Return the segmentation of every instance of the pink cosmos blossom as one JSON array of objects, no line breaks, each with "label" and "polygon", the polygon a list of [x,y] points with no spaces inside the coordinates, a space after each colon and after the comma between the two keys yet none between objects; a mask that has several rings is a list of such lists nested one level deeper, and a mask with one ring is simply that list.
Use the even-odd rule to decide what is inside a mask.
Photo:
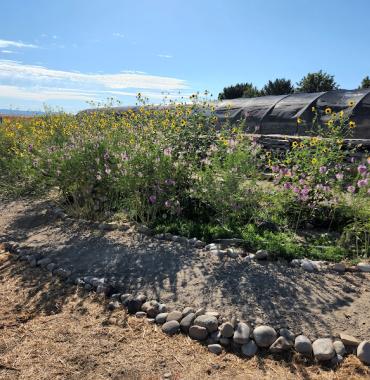
[{"label": "pink cosmos blossom", "polygon": [[350,185],[350,186],[347,187],[347,191],[351,193],[354,193],[355,191],[355,187]]},{"label": "pink cosmos blossom", "polygon": [[169,148],[165,148],[163,152],[165,156],[171,156],[172,154],[172,148],[168,147]]},{"label": "pink cosmos blossom", "polygon": [[149,198],[149,202],[152,204],[154,204],[155,203],[157,199],[155,195],[151,195]]},{"label": "pink cosmos blossom", "polygon": [[288,190],[292,189],[292,184],[289,182],[288,182],[284,184],[283,187]]},{"label": "pink cosmos blossom", "polygon": [[366,187],[368,184],[368,180],[366,179],[362,179],[357,182],[358,187]]},{"label": "pink cosmos blossom", "polygon": [[335,176],[338,181],[342,181],[344,177],[343,173],[336,173],[336,175]]},{"label": "pink cosmos blossom", "polygon": [[319,169],[320,174],[322,174],[326,173],[327,169],[326,166],[321,166]]},{"label": "pink cosmos blossom", "polygon": [[363,174],[366,173],[367,169],[365,165],[364,164],[360,164],[357,168],[357,170],[359,174]]}]

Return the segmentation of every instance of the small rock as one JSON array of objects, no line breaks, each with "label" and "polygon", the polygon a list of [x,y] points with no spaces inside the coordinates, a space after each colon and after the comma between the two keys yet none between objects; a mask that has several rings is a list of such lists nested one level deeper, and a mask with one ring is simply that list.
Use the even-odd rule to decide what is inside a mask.
[{"label": "small rock", "polygon": [[231,258],[235,259],[239,257],[237,256],[239,256],[237,251],[235,249],[231,248],[227,248],[226,250],[226,254]]},{"label": "small rock", "polygon": [[206,310],[205,315],[213,316],[218,319],[220,317],[220,313],[216,311],[207,311]]},{"label": "small rock", "polygon": [[333,342],[333,346],[336,353],[341,356],[343,357],[346,353],[346,349],[342,341],[341,340],[337,340]]},{"label": "small rock", "polygon": [[180,327],[181,329],[184,333],[188,333],[191,326],[195,318],[195,313],[189,313],[183,318],[182,319],[180,323]]},{"label": "small rock", "polygon": [[300,259],[293,259],[290,264],[295,267],[300,267],[302,263],[302,260]]},{"label": "small rock", "polygon": [[280,336],[282,336],[288,340],[288,341],[293,342],[294,342],[295,338],[295,336],[289,329],[285,328],[281,328],[279,331]]},{"label": "small rock", "polygon": [[119,301],[121,297],[121,294],[119,293],[115,293],[111,295],[110,298],[115,301]]},{"label": "small rock", "polygon": [[346,269],[346,268],[345,264],[341,263],[336,263],[332,265],[331,269],[335,271],[340,273],[344,273]]},{"label": "small rock", "polygon": [[195,248],[202,248],[206,245],[205,244],[203,241],[197,240],[195,244],[194,245]]},{"label": "small rock", "polygon": [[302,335],[298,335],[295,339],[294,347],[296,351],[303,355],[308,356],[312,354],[312,346],[311,342],[306,336]]},{"label": "small rock", "polygon": [[63,278],[66,278],[70,276],[71,275],[71,271],[64,268],[59,268],[55,270],[54,273],[55,274]]},{"label": "small rock", "polygon": [[153,231],[149,228],[147,226],[141,225],[137,227],[137,231],[142,234],[150,236],[153,234]]},{"label": "small rock", "polygon": [[168,313],[162,313],[158,314],[155,318],[155,322],[158,324],[164,324],[167,320]]},{"label": "small rock", "polygon": [[263,250],[258,250],[255,254],[255,258],[258,260],[267,260],[269,255],[268,252],[269,251]]},{"label": "small rock", "polygon": [[242,345],[241,350],[244,356],[251,357],[253,356],[257,353],[258,349],[257,345],[256,344],[253,340],[251,340],[247,343]]},{"label": "small rock", "polygon": [[208,350],[212,353],[217,355],[221,354],[222,350],[222,346],[218,344],[211,344],[209,345],[208,346]]},{"label": "small rock", "polygon": [[150,324],[155,324],[155,319],[153,318],[147,318],[147,322]]},{"label": "small rock", "polygon": [[350,335],[344,333],[340,333],[340,338],[344,345],[347,346],[352,346],[357,347],[360,343],[360,341],[356,338]]},{"label": "small rock", "polygon": [[143,303],[145,303],[147,299],[146,295],[142,294],[140,294],[138,295],[134,298],[142,302]]},{"label": "small rock", "polygon": [[241,322],[239,322],[236,327],[233,337],[233,342],[237,344],[245,344],[249,341],[250,337],[251,330],[249,326],[245,323]]},{"label": "small rock", "polygon": [[148,315],[146,313],[142,311],[139,311],[135,313],[135,317],[138,318],[144,318]]},{"label": "small rock", "polygon": [[179,322],[181,321],[182,317],[182,312],[178,311],[173,311],[169,313],[168,312],[167,321],[168,322],[174,320],[178,321]]},{"label": "small rock", "polygon": [[357,357],[364,363],[368,365],[370,365],[370,341],[362,341],[357,348]]},{"label": "small rock", "polygon": [[128,313],[130,314],[134,314],[140,310],[142,306],[142,302],[141,301],[136,299],[131,296],[130,297],[123,302],[123,303],[127,308]]},{"label": "small rock", "polygon": [[316,269],[312,262],[309,260],[303,260],[302,259],[301,266],[305,271],[310,272],[314,272]]},{"label": "small rock", "polygon": [[204,315],[206,310],[204,309],[206,308],[202,308],[198,309],[195,313],[196,318],[197,317],[201,315]]},{"label": "small rock", "polygon": [[193,308],[189,307],[185,307],[183,311],[182,312],[183,317],[184,317],[191,313],[195,313],[195,310]]},{"label": "small rock", "polygon": [[167,312],[167,306],[166,304],[162,304],[162,302],[159,306],[159,310],[158,308],[159,313],[163,313]]},{"label": "small rock", "polygon": [[101,284],[97,286],[96,292],[97,294],[101,294],[107,296],[108,296],[111,291],[112,288],[111,287],[109,284]]},{"label": "small rock", "polygon": [[162,331],[168,335],[173,335],[179,332],[180,328],[180,326],[179,322],[175,320],[172,320],[167,322],[162,325]]},{"label": "small rock", "polygon": [[253,332],[253,336],[257,346],[262,347],[268,347],[272,345],[272,344],[276,339],[277,335],[276,331],[272,327],[264,325],[255,328]]},{"label": "small rock", "polygon": [[234,333],[234,329],[233,325],[229,322],[227,322],[220,326],[220,331],[222,336],[226,338],[230,338],[233,337]]},{"label": "small rock", "polygon": [[331,339],[327,338],[320,338],[316,340],[312,343],[313,353],[316,359],[320,361],[324,361],[332,359],[335,355],[336,354],[334,348],[333,344]]},{"label": "small rock", "polygon": [[204,327],[197,325],[192,325],[189,329],[189,335],[192,339],[199,340],[201,341],[206,339],[208,335],[207,329]]},{"label": "small rock", "polygon": [[127,306],[128,301],[133,298],[132,294],[127,293],[120,295],[120,299],[123,305],[126,306]]},{"label": "small rock", "polygon": [[287,340],[285,337],[281,336],[280,337],[276,339],[274,343],[269,347],[270,352],[275,353],[279,353],[284,351],[290,349],[293,345],[292,341]]},{"label": "small rock", "polygon": [[206,244],[205,249],[209,251],[213,250],[217,250],[218,248],[216,244],[212,243],[207,245]]},{"label": "small rock", "polygon": [[112,311],[117,309],[121,308],[121,304],[117,301],[111,301],[113,302],[109,302],[109,304],[107,306],[108,310]]},{"label": "small rock", "polygon": [[199,315],[194,321],[194,325],[199,325],[197,326],[205,327],[209,333],[211,333],[218,330],[218,322],[217,318],[211,315]]},{"label": "small rock", "polygon": [[219,340],[219,342],[222,346],[226,347],[230,345],[231,341],[231,339],[223,337],[222,336]]},{"label": "small rock", "polygon": [[145,311],[150,318],[154,318],[160,313],[159,311],[160,305],[157,301],[153,300],[151,301],[146,302],[141,306],[142,311]]},{"label": "small rock", "polygon": [[370,272],[370,263],[363,262],[359,262],[361,263],[357,264],[357,269],[358,267],[359,271],[364,272]]}]

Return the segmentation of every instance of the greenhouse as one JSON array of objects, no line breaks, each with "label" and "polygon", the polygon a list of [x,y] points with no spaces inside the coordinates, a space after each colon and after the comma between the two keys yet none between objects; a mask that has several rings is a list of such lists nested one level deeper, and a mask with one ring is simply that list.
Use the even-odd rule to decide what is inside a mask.
[{"label": "greenhouse", "polygon": [[222,121],[230,120],[232,122],[239,120],[245,120],[247,132],[268,135],[295,135],[304,136],[316,132],[312,130],[313,118],[317,115],[322,126],[332,117],[325,112],[329,107],[332,113],[343,112],[344,117],[354,121],[356,126],[351,137],[355,139],[370,139],[370,88],[360,90],[337,90],[315,93],[294,93],[289,95],[267,96],[252,98],[241,98],[222,101],[217,104],[216,115]]}]

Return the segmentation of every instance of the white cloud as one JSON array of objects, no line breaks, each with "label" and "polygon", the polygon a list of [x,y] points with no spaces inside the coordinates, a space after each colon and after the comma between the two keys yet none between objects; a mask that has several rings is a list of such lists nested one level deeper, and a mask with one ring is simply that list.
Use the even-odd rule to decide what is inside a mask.
[{"label": "white cloud", "polygon": [[113,74],[91,74],[66,71],[49,69],[42,66],[28,65],[13,61],[7,60],[0,60],[0,78],[4,80],[21,80],[38,84],[39,85],[51,84],[53,82],[69,86],[72,84],[79,87],[103,87],[103,89],[123,89],[127,88],[146,89],[151,89],[159,91],[170,91],[187,89],[188,85],[185,81],[178,78],[151,75],[128,72],[124,72]]},{"label": "white cloud", "polygon": [[117,32],[116,32],[112,34],[114,37],[123,38],[125,38],[125,35],[121,33]]},{"label": "white cloud", "polygon": [[10,50],[1,50],[1,53],[6,54],[11,54],[16,53]]},{"label": "white cloud", "polygon": [[168,59],[173,58],[173,56],[168,54],[158,54],[157,56],[161,58],[167,58]]},{"label": "white cloud", "polygon": [[38,46],[33,44],[27,44],[20,41],[16,41],[6,40],[0,39],[0,48],[14,47],[19,48],[38,48]]}]

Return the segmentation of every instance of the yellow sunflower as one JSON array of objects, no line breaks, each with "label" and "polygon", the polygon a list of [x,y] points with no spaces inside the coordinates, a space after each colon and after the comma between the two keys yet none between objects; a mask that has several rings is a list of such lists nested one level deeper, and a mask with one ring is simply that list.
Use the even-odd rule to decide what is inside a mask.
[{"label": "yellow sunflower", "polygon": [[356,123],[354,121],[350,121],[349,124],[349,128],[353,129],[354,128],[356,127]]},{"label": "yellow sunflower", "polygon": [[328,115],[332,113],[332,109],[329,107],[328,106],[325,110],[325,114],[326,114]]},{"label": "yellow sunflower", "polygon": [[316,107],[312,106],[314,107],[311,108],[312,112],[316,112]]},{"label": "yellow sunflower", "polygon": [[348,103],[348,104],[350,107],[354,107],[355,103],[355,101],[354,100],[350,100]]},{"label": "yellow sunflower", "polygon": [[342,109],[339,113],[339,117],[342,118],[344,117],[344,112]]},{"label": "yellow sunflower", "polygon": [[292,147],[295,148],[298,146],[298,142],[294,141],[292,144]]},{"label": "yellow sunflower", "polygon": [[302,120],[299,116],[297,119],[297,123],[298,125],[302,124],[303,121]]},{"label": "yellow sunflower", "polygon": [[314,165],[318,163],[316,162],[318,162],[316,158],[313,158],[311,161],[311,163]]},{"label": "yellow sunflower", "polygon": [[326,123],[329,127],[333,126],[333,120],[331,119]]}]

